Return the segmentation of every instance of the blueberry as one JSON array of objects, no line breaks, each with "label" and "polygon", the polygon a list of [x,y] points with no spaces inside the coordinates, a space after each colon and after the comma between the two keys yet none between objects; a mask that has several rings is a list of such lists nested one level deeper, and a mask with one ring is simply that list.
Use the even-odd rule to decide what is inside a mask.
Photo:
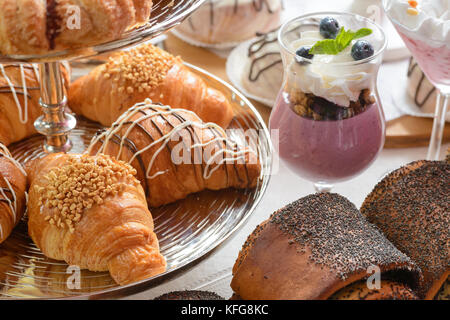
[{"label": "blueberry", "polygon": [[340,26],[336,19],[335,19],[331,17],[326,17],[321,20],[320,25],[320,33],[324,38],[329,39],[335,39],[340,30]]},{"label": "blueberry", "polygon": [[309,50],[312,48],[308,46],[304,46],[300,48],[296,51],[296,53],[297,55],[304,58],[309,59],[313,59],[314,55],[309,53]]},{"label": "blueberry", "polygon": [[351,52],[352,57],[356,60],[362,60],[372,56],[374,53],[374,49],[372,45],[367,41],[363,40],[358,40],[353,46]]}]

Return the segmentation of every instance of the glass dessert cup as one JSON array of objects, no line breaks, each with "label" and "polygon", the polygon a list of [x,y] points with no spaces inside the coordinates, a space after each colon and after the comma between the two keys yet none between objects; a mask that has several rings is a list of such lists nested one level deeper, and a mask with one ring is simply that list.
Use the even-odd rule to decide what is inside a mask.
[{"label": "glass dessert cup", "polygon": [[[328,12],[302,16],[285,23],[280,30],[278,38],[285,70],[284,81],[270,118],[270,126],[273,142],[283,162],[294,172],[303,178],[313,182],[318,193],[330,191],[334,183],[348,180],[360,174],[372,164],[384,146],[385,136],[385,120],[376,85],[378,71],[382,61],[382,54],[386,46],[386,38],[381,28],[370,20],[354,14]],[[342,26],[355,30],[368,27],[374,31],[368,39],[374,44],[375,52],[371,57],[358,61],[336,62],[317,61],[296,56],[297,42],[304,32],[317,29],[320,19],[330,16],[338,20]]]},{"label": "glass dessert cup", "polygon": [[[445,124],[445,118],[450,98],[450,43],[444,39],[436,39],[431,35],[426,35],[422,34],[419,26],[416,31],[404,24],[391,14],[389,9],[394,1],[391,0],[383,0],[383,4],[387,15],[392,22],[399,34],[410,51],[429,80],[438,90],[433,126],[427,157],[428,160],[438,160],[439,158]],[[403,14],[408,15],[406,7]],[[405,19],[413,19],[413,17],[409,17]],[[430,15],[429,19],[432,19]]]}]

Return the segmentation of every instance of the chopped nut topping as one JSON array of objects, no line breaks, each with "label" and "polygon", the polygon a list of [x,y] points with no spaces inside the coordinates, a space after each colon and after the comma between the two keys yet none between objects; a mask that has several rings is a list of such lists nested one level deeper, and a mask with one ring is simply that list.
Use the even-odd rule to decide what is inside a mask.
[{"label": "chopped nut topping", "polygon": [[39,204],[49,209],[57,209],[52,210],[53,214],[43,218],[52,225],[62,228],[68,228],[73,234],[74,230],[74,223],[80,221],[84,210],[103,203],[106,197],[123,193],[127,184],[140,184],[135,177],[137,171],[124,161],[114,161],[109,156],[101,155],[94,157],[86,155],[79,157],[72,157],[61,167],[52,168],[43,178],[47,183],[45,187],[38,185],[34,187],[39,196]]},{"label": "chopped nut topping", "polygon": [[121,92],[125,91],[131,95],[136,89],[139,93],[148,92],[162,83],[168,71],[176,62],[178,58],[176,58],[161,49],[150,44],[146,44],[125,52],[118,53],[112,56],[104,66],[103,75],[106,78],[112,78],[114,83],[118,83],[118,91]]},{"label": "chopped nut topping", "polygon": [[376,102],[374,97],[369,89],[362,90],[357,101],[351,101],[350,106],[348,107],[342,107],[309,93],[305,93],[293,88],[290,93],[289,99],[292,104],[292,108],[294,112],[303,117],[316,120],[340,120],[349,118],[364,112],[368,107]]}]

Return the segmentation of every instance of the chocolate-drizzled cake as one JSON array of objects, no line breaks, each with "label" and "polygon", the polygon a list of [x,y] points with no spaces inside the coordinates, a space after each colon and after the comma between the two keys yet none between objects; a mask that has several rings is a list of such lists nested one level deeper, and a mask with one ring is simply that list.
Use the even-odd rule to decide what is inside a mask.
[{"label": "chocolate-drizzled cake", "polygon": [[408,86],[407,88],[409,96],[413,99],[417,107],[419,107],[422,112],[427,113],[434,113],[435,107],[436,106],[437,90],[434,86],[428,79],[416,61],[411,57],[410,59],[407,76],[408,76]]},{"label": "chocolate-drizzled cake", "polygon": [[450,275],[450,202],[449,198],[450,190],[450,163],[443,161],[415,161],[391,173],[382,180],[367,197],[361,207],[361,211],[371,223],[375,224],[398,249],[409,256],[423,271],[424,279],[420,287],[420,296],[427,299],[433,299]]},{"label": "chocolate-drizzled cake", "polygon": [[190,290],[186,291],[177,291],[164,294],[154,299],[155,300],[225,300],[224,298],[220,296],[215,293],[207,291],[200,291],[196,290],[188,291]]},{"label": "chocolate-drizzled cake", "polygon": [[187,40],[191,40],[195,44],[214,45],[240,42],[254,37],[257,32],[267,32],[279,26],[282,7],[282,0],[209,0],[195,12],[183,23],[177,28],[175,34]]},{"label": "chocolate-drizzled cake", "polygon": [[394,286],[388,285],[383,292],[383,298],[404,297],[416,298],[407,285],[413,289],[417,286],[420,272],[413,262],[384,237],[382,233],[367,221],[350,201],[338,194],[322,193],[307,196],[292,203],[276,212],[266,221],[256,228],[246,241],[233,268],[233,277],[231,286],[236,296],[245,300],[262,299],[327,299],[340,290],[354,283],[365,279],[372,274],[369,270],[375,266],[379,268],[382,281],[399,282]]},{"label": "chocolate-drizzled cake", "polygon": [[241,80],[242,85],[247,92],[252,95],[270,101],[275,101],[277,95],[281,87],[283,79],[283,74],[284,70],[281,57],[277,39],[278,29],[265,34],[259,34],[257,38],[249,44],[246,57],[242,57],[245,59],[245,65]]}]

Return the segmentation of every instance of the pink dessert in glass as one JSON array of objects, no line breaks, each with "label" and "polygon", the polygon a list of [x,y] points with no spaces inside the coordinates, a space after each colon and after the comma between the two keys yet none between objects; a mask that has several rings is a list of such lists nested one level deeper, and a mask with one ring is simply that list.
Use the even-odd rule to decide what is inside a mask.
[{"label": "pink dessert in glass", "polygon": [[450,87],[450,47],[446,45],[438,47],[432,47],[420,40],[411,38],[399,31],[400,35],[411,52],[414,52],[414,56],[427,76],[433,84],[442,84]]},{"label": "pink dessert in glass", "polygon": [[[314,183],[317,191],[329,191],[334,183],[350,179],[361,173],[371,165],[383,147],[385,138],[385,122],[376,86],[377,75],[382,59],[382,54],[386,46],[386,41],[383,31],[373,21],[356,15],[340,13],[320,13],[299,17],[285,24],[280,30],[279,39],[285,70],[284,81],[270,118],[270,128],[273,134],[273,141],[283,162],[296,174]],[[346,46],[339,43],[340,39],[361,33],[361,30],[371,30],[367,34],[353,40],[348,40]],[[321,49],[322,44],[328,46],[329,41],[324,39],[330,39],[336,43],[332,48]]]},{"label": "pink dessert in glass", "polygon": [[430,81],[438,90],[438,95],[433,126],[427,158],[430,160],[438,160],[440,155],[440,150],[445,122],[445,117],[450,99],[450,0],[421,0],[415,1],[393,0],[383,0],[383,4],[387,15],[394,25],[407,46],[425,74]]}]

